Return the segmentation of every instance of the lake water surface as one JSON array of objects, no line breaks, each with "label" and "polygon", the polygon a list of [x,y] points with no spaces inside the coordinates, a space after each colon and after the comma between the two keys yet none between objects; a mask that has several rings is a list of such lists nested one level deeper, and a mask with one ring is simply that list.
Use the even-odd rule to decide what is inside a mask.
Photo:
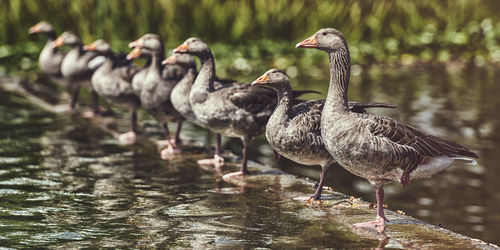
[{"label": "lake water surface", "polygon": [[[68,115],[55,115],[28,103],[23,97],[0,90],[0,245],[15,247],[164,247],[168,246],[189,247],[271,247],[275,248],[328,246],[345,248],[376,247],[378,242],[360,238],[329,220],[314,221],[302,215],[312,213],[300,203],[283,199],[276,193],[240,189],[224,182],[212,169],[197,166],[196,161],[205,151],[198,149],[190,150],[167,162],[159,159],[154,145],[142,141],[138,146],[124,147],[97,126],[97,122]],[[407,214],[461,233],[499,244],[500,224],[500,167],[500,135],[499,131],[500,87],[496,81],[500,76],[495,70],[476,70],[451,73],[443,70],[404,69],[384,71],[363,71],[352,79],[349,96],[351,100],[388,102],[398,105],[398,109],[373,111],[411,124],[432,134],[444,137],[467,146],[480,155],[478,166],[455,166],[431,179],[415,181],[405,189],[397,184],[387,185],[386,202],[391,210],[403,210]],[[374,192],[366,181],[353,176],[337,166],[329,172],[327,185],[341,192],[374,201]],[[266,163],[276,165],[264,138],[260,138],[252,145],[251,158]],[[289,172],[316,179],[319,175],[318,168],[300,166],[282,159],[279,167]],[[312,88],[326,93],[325,77],[311,78],[302,77],[300,73],[293,86],[299,89]],[[212,142],[207,133],[187,125],[183,135],[202,142]],[[241,146],[238,140],[224,139],[225,148],[238,154]],[[120,129],[126,129],[127,120],[119,121]],[[246,81],[259,75],[241,76]],[[322,98],[310,94],[308,98]],[[309,82],[307,86],[298,82]],[[156,131],[148,127],[145,131]],[[227,171],[237,170],[230,167]]]}]

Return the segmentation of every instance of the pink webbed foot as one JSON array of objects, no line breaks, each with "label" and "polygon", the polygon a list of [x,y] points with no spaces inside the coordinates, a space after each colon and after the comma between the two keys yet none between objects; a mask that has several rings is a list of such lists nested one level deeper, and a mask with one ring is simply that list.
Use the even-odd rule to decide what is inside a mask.
[{"label": "pink webbed foot", "polygon": [[240,171],[236,172],[230,173],[224,175],[222,178],[223,180],[227,181],[233,179],[244,178],[248,175],[246,174],[245,174]]},{"label": "pink webbed foot", "polygon": [[84,118],[89,118],[87,119],[93,118],[99,115],[97,114],[93,111],[89,110],[86,110],[82,112],[81,115]]},{"label": "pink webbed foot", "polygon": [[169,145],[161,150],[160,155],[161,153],[161,158],[165,160],[166,159],[171,159],[171,157],[174,153],[175,154],[181,153],[181,149],[172,144],[169,144]]},{"label": "pink webbed foot", "polygon": [[157,146],[160,148],[164,148],[169,146],[170,144],[171,146],[170,140],[159,140],[157,141],[156,142]]},{"label": "pink webbed foot", "polygon": [[120,144],[123,145],[130,145],[135,143],[136,139],[136,133],[132,131],[130,131],[119,135],[118,139]]},{"label": "pink webbed foot", "polygon": [[214,157],[210,159],[202,159],[197,161],[198,164],[203,166],[212,165],[217,171],[221,171],[221,167],[224,165],[224,159],[222,156],[218,155],[214,155]]},{"label": "pink webbed foot", "polygon": [[380,233],[385,232],[385,228],[386,226],[385,222],[388,221],[387,218],[384,218],[378,215],[377,216],[377,217],[375,221],[374,221],[359,223],[354,224],[353,227],[363,229],[373,229],[379,232]]},{"label": "pink webbed foot", "polygon": [[58,113],[62,113],[69,112],[73,110],[71,106],[68,104],[62,104],[54,106],[54,112]]},{"label": "pink webbed foot", "polygon": [[218,155],[214,155],[214,157],[210,159],[202,159],[197,161],[198,164],[203,165],[220,165],[224,163],[224,158],[222,156]]},{"label": "pink webbed foot", "polygon": [[180,139],[175,139],[173,138],[169,140],[169,143],[176,146],[183,143],[182,142]]}]

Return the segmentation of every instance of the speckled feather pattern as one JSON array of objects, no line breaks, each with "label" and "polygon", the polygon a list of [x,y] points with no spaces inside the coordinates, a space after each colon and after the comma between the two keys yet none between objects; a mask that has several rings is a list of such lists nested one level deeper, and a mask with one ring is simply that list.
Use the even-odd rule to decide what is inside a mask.
[{"label": "speckled feather pattern", "polygon": [[251,138],[263,133],[267,122],[277,101],[274,91],[270,89],[250,87],[250,84],[240,84],[234,83],[227,87],[215,90],[213,87],[213,81],[215,77],[215,66],[213,61],[213,57],[210,52],[205,58],[201,58],[202,66],[190,93],[190,103],[197,120],[206,127],[217,133],[232,137],[252,139]]},{"label": "speckled feather pattern", "polygon": [[133,91],[138,95],[141,102],[141,107],[147,111],[158,121],[162,123],[169,121],[174,122],[184,119],[181,114],[174,109],[170,100],[170,95],[174,87],[179,79],[169,79],[162,77],[163,67],[160,66],[160,63],[163,58],[159,58],[155,55],[153,55],[151,61],[150,65],[149,65],[135,75],[132,82]]},{"label": "speckled feather pattern", "polygon": [[335,162],[324,146],[321,134],[320,122],[321,120],[321,112],[324,104],[324,100],[315,100],[300,103],[294,106],[289,110],[285,110],[287,105],[284,100],[281,100],[266,126],[266,138],[270,145],[280,154],[296,162],[307,165],[322,165],[329,161]]},{"label": "speckled feather pattern", "polygon": [[[320,165],[324,166],[336,162],[325,148],[321,134],[321,116],[325,100],[315,100],[303,102],[292,106],[291,95],[291,88],[289,82],[281,86],[277,86],[276,90],[278,94],[278,104],[266,126],[266,137],[270,145],[280,154],[292,160],[305,165]],[[364,112],[365,108],[380,107],[391,108],[395,106],[381,103],[369,103],[349,102],[349,108],[358,112]]]},{"label": "speckled feather pattern", "polygon": [[137,66],[130,64],[118,67],[114,67],[114,62],[112,58],[107,58],[105,63],[96,70],[92,76],[91,81],[92,88],[100,95],[116,104],[123,104],[135,107],[140,106],[140,100],[133,90],[131,81],[132,81],[134,75],[140,70]]},{"label": "speckled feather pattern", "polygon": [[[189,94],[197,75],[195,68],[187,68],[186,73],[183,77],[176,85],[173,89],[171,93],[171,101],[174,108],[187,120],[199,126],[204,127],[196,118],[191,106],[189,99]],[[233,81],[228,81],[224,82],[214,81],[214,89],[216,90],[225,87],[230,87]]]},{"label": "speckled feather pattern", "polygon": [[62,77],[61,70],[61,65],[66,53],[61,51],[58,51],[57,48],[53,48],[52,43],[54,41],[50,38],[42,50],[39,57],[39,64],[42,71],[50,76],[55,77]]},{"label": "speckled feather pattern", "polygon": [[61,64],[61,72],[63,76],[68,79],[71,83],[78,80],[90,80],[92,73],[88,66],[89,61],[95,57],[96,53],[89,51],[83,51],[82,46],[78,46],[71,49],[66,55],[63,60]]}]

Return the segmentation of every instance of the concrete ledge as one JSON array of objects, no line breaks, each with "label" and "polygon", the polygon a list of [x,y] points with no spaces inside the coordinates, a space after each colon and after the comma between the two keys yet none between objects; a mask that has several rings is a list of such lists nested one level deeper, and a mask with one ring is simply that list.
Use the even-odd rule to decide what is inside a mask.
[{"label": "concrete ledge", "polygon": [[247,177],[228,179],[226,181],[238,186],[264,190],[272,186],[276,191],[276,186],[279,185],[280,194],[292,201],[298,202],[319,212],[317,216],[327,216],[342,225],[349,227],[355,233],[361,237],[372,239],[378,239],[380,243],[379,247],[397,248],[440,249],[444,248],[463,249],[477,248],[482,249],[500,249],[496,245],[462,235],[440,227],[432,225],[406,215],[385,209],[389,221],[384,234],[369,230],[361,230],[354,228],[352,224],[374,220],[377,211],[368,202],[337,192],[326,189],[323,192],[324,200],[309,202],[305,201],[314,193],[314,183],[310,181],[297,177],[274,168],[253,162],[248,167],[254,173]]}]

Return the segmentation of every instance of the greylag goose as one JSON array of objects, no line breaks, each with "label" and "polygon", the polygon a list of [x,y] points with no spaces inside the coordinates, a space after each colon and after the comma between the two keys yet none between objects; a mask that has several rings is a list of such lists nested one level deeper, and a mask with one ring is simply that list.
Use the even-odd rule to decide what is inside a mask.
[{"label": "greylag goose", "polygon": [[[324,146],[322,137],[320,124],[321,120],[321,114],[325,101],[324,99],[307,101],[294,105],[291,86],[289,78],[283,71],[275,69],[271,69],[256,80],[251,83],[255,85],[267,86],[274,89],[277,93],[278,99],[278,103],[266,126],[266,138],[270,146],[280,154],[296,162],[306,165],[320,165],[322,169],[318,186],[315,192],[311,198],[316,200],[320,199],[328,168],[335,163],[335,161]],[[370,103],[348,102],[349,109],[355,112],[364,112],[365,108],[381,107],[382,108],[394,108],[396,106],[382,103]]]},{"label": "greylag goose", "polygon": [[84,46],[84,50],[90,51],[94,51],[98,54],[104,56],[106,60],[93,74],[91,80],[92,89],[100,95],[116,104],[125,106],[132,109],[131,116],[131,131],[120,135],[118,140],[123,144],[131,144],[135,142],[137,129],[137,110],[140,106],[140,101],[138,97],[135,93],[132,87],[132,77],[141,69],[129,61],[112,51],[111,46],[106,42],[102,40],[98,40],[88,45]]},{"label": "greylag goose", "polygon": [[175,53],[162,61],[162,65],[178,65],[187,70],[183,77],[175,86],[172,90],[171,95],[171,101],[174,108],[188,121],[197,125],[202,126],[197,120],[191,108],[189,101],[189,94],[192,85],[197,75],[196,64],[195,60],[192,56],[188,54],[183,54]]},{"label": "greylag goose", "polygon": [[[215,132],[231,137],[239,138],[243,141],[242,163],[239,172],[227,176],[245,175],[249,173],[247,168],[248,152],[248,144],[252,138],[263,133],[267,122],[276,104],[276,95],[273,90],[264,88],[252,88],[250,84],[232,84],[226,88],[215,89],[214,82],[216,74],[215,69],[214,59],[211,51],[206,44],[200,38],[189,38],[182,44],[177,47],[173,52],[188,53],[197,56],[201,62],[201,68],[192,86],[189,97],[190,104],[197,121],[205,127]],[[224,161],[217,151],[212,163],[216,165]]]},{"label": "greylag goose", "polygon": [[62,77],[61,70],[61,64],[64,57],[66,53],[58,50],[58,49],[53,47],[52,43],[57,37],[56,33],[53,28],[52,25],[45,21],[41,21],[29,29],[29,34],[43,34],[47,36],[48,40],[46,44],[42,50],[39,56],[39,65],[43,72],[53,78],[58,79]]},{"label": "greylag goose", "polygon": [[346,41],[342,33],[335,29],[325,28],[320,30],[310,37],[297,44],[297,48],[315,48],[327,52],[329,56],[330,68],[330,85],[321,120],[321,133],[326,148],[337,162],[351,173],[367,179],[376,190],[377,206],[377,217],[375,221],[355,224],[354,227],[364,227],[375,228],[380,231],[385,230],[386,217],[383,208],[384,191],[383,185],[391,181],[399,181],[404,186],[408,185],[411,179],[428,178],[450,166],[456,160],[466,160],[472,163],[476,162],[471,158],[478,158],[478,155],[461,145],[423,132],[413,127],[389,118],[365,113],[354,113],[348,108],[347,91],[350,74],[350,55]]},{"label": "greylag goose", "polygon": [[[62,75],[68,83],[68,88],[72,96],[71,98],[70,109],[74,109],[77,102],[81,86],[85,83],[89,83],[93,72],[88,65],[90,61],[96,56],[95,52],[83,50],[83,44],[79,36],[69,31],[63,33],[52,43],[54,48],[66,45],[73,47],[66,55],[62,61],[61,66],[61,71]],[[93,102],[93,113],[99,113],[99,107],[97,93],[92,92]]]},{"label": "greylag goose", "polygon": [[[171,101],[174,108],[190,122],[204,128],[204,125],[197,121],[190,104],[189,99],[189,93],[198,73],[196,69],[196,63],[193,56],[188,54],[174,53],[164,60],[161,64],[172,65],[178,65],[187,70],[183,77],[176,85],[173,89],[171,95]],[[214,88],[217,89],[230,86],[233,81],[231,80],[216,80],[214,83]],[[215,136],[216,142],[215,151],[217,155],[220,155],[221,150],[221,135],[217,132]]]},{"label": "greylag goose", "polygon": [[[135,48],[126,56],[129,60],[137,58],[142,54],[146,55],[150,58],[150,62],[140,71],[135,75],[132,81],[132,86],[135,92],[139,97],[141,102],[141,106],[159,122],[163,128],[165,133],[166,139],[165,143],[168,147],[162,150],[162,156],[166,154],[172,153],[178,150],[177,146],[180,142],[180,134],[181,128],[184,118],[172,105],[170,97],[171,93],[179,78],[164,77],[161,75],[165,72],[167,77],[171,72],[165,70],[161,63],[164,58],[164,46],[159,36],[155,34],[146,34],[135,41],[130,43],[128,47]],[[177,122],[177,129],[175,139],[171,142],[168,126],[168,121],[173,122]]]}]

